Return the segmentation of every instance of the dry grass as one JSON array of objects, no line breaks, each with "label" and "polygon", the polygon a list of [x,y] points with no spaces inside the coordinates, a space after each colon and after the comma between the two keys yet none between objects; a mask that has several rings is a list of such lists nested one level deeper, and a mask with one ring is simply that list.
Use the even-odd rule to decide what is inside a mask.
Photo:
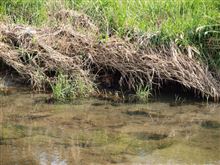
[{"label": "dry grass", "polygon": [[[190,48],[184,53],[174,44],[164,45],[154,48],[148,46],[148,39],[144,37],[137,37],[137,40],[132,43],[114,36],[104,41],[98,40],[98,28],[95,27],[87,16],[80,16],[74,12],[63,12],[56,14],[54,19],[59,19],[60,23],[55,28],[44,28],[38,29],[33,27],[25,26],[2,24],[0,25],[1,29],[0,33],[1,37],[0,44],[0,58],[4,63],[13,68],[25,79],[30,80],[33,88],[44,89],[50,81],[54,79],[52,72],[56,72],[61,71],[73,78],[80,75],[86,83],[93,83],[96,77],[91,74],[100,70],[108,71],[109,70],[118,71],[121,76],[118,82],[121,86],[125,86],[129,89],[134,88],[139,84],[155,84],[160,85],[161,80],[169,80],[177,82],[205,96],[218,99],[220,94],[219,82],[214,79],[212,75],[205,66],[197,61],[193,55],[194,51]],[[70,17],[74,17],[74,22],[65,23],[66,14]]]}]

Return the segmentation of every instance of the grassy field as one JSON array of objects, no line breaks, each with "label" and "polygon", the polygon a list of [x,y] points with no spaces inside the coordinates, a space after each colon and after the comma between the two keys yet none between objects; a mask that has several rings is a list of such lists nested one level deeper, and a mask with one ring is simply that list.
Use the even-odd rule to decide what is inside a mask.
[{"label": "grassy field", "polygon": [[220,69],[220,50],[219,46],[220,34],[220,27],[218,26],[220,23],[220,0],[2,0],[0,3],[0,12],[2,20],[9,20],[16,23],[22,23],[40,26],[48,23],[50,15],[64,8],[72,9],[82,11],[90,16],[98,26],[104,36],[115,34],[121,37],[138,33],[157,34],[154,40],[157,44],[166,43],[173,41],[179,45],[185,47],[189,45],[196,46],[200,51],[200,56],[204,62],[209,63],[211,67]]}]

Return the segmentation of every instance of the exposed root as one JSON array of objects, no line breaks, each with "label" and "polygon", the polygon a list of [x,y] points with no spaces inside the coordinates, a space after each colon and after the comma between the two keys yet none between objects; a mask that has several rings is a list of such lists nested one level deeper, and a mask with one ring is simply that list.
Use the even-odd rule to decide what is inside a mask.
[{"label": "exposed root", "polygon": [[[11,25],[2,24],[0,33],[1,37],[0,44],[0,59],[7,65],[13,68],[22,76],[26,79],[30,80],[33,88],[44,89],[47,84],[52,81],[54,77],[50,73],[54,71],[57,72],[61,71],[73,78],[80,75],[88,83],[93,83],[96,77],[90,75],[97,73],[101,70],[106,71],[112,70],[113,77],[116,70],[121,75],[117,80],[119,85],[124,86],[128,89],[136,88],[137,84],[146,84],[150,85],[155,84],[160,85],[161,80],[167,80],[177,82],[188,88],[192,89],[207,97],[212,97],[217,100],[220,95],[220,90],[219,83],[208,70],[205,65],[200,63],[190,55],[183,53],[174,43],[167,46],[161,46],[156,48],[144,47],[140,47],[138,42],[134,43],[125,41],[116,37],[112,37],[104,42],[100,42],[95,35],[89,35],[89,33],[83,33],[77,32],[73,26],[60,26],[56,28],[46,28],[38,29],[25,26]],[[70,15],[71,13],[66,13]]]}]

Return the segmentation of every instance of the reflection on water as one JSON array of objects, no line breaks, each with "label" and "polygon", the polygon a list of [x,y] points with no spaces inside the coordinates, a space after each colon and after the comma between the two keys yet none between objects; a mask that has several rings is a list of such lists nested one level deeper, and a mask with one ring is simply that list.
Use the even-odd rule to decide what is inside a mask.
[{"label": "reflection on water", "polygon": [[220,106],[216,104],[193,103],[180,106],[172,106],[167,102],[154,102],[146,105],[136,104],[123,104],[116,106],[108,102],[97,100],[84,100],[74,104],[52,105],[46,104],[40,101],[45,95],[19,94],[15,94],[10,96],[0,96],[0,164],[5,165],[48,165],[91,164],[220,164]]}]

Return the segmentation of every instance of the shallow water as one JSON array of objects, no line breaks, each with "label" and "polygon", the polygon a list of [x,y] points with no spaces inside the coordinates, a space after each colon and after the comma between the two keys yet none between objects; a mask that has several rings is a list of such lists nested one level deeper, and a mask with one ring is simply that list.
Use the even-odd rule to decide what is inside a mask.
[{"label": "shallow water", "polygon": [[78,101],[72,104],[53,105],[46,104],[42,101],[47,95],[21,93],[8,96],[0,96],[0,165],[44,165],[101,164],[220,164],[220,105],[216,104],[198,103],[190,103],[179,106],[174,106],[168,102],[158,101],[153,102],[146,105],[136,104],[113,104],[109,102],[91,99]]}]

